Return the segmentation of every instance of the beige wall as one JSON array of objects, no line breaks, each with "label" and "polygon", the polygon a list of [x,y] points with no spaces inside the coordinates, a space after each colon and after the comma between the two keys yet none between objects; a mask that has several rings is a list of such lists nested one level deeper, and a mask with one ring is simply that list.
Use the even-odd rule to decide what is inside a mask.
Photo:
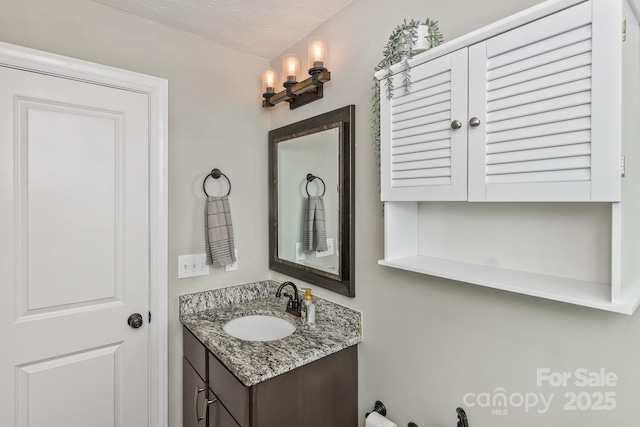
[{"label": "beige wall", "polygon": [[[377,260],[383,258],[383,224],[377,187],[377,176],[370,134],[372,71],[382,56],[382,49],[394,27],[405,19],[435,18],[449,40],[538,3],[534,0],[473,1],[469,0],[434,1],[412,0],[382,1],[357,0],[312,33],[324,36],[328,40],[332,81],[325,86],[325,98],[307,106],[291,111],[284,107],[275,108],[271,116],[271,129],[349,104],[356,104],[356,299],[350,299],[316,288],[313,292],[364,311],[365,338],[359,349],[360,413],[370,411],[376,399],[384,401],[392,418],[402,427],[412,420],[422,427],[446,427],[455,425],[455,407],[462,405],[466,393],[491,393],[502,386],[510,396],[514,393],[543,393],[546,399],[554,392],[549,411],[541,415],[533,408],[527,413],[521,408],[507,407],[508,415],[492,415],[491,408],[466,407],[473,427],[523,427],[556,426],[605,427],[623,426],[634,419],[640,393],[640,312],[632,317],[604,312],[378,266]],[[578,368],[598,370],[602,367],[619,375],[618,385],[612,388],[554,388],[536,386],[537,368],[574,372]],[[567,391],[616,392],[617,408],[613,411],[564,411]],[[302,41],[287,49],[306,57],[306,42]],[[281,59],[276,57],[271,63],[278,68]]]},{"label": "beige wall", "polygon": [[[446,427],[455,425],[454,411],[466,393],[492,392],[501,386],[510,393],[555,393],[548,414],[509,407],[509,416],[492,415],[489,408],[468,408],[472,426],[556,426],[611,427],[633,424],[640,390],[640,316],[628,317],[380,267],[376,263],[383,255],[383,228],[370,133],[371,76],[391,29],[404,19],[437,18],[448,40],[532,5],[536,0],[505,0],[490,2],[455,0],[444,2],[413,0],[357,0],[314,32],[326,36],[330,46],[330,64],[333,80],[326,86],[324,99],[291,112],[283,105],[266,112],[259,108],[259,74],[268,61],[231,51],[199,38],[82,0],[0,0],[0,40],[167,78],[170,86],[169,210],[170,426],[181,426],[181,338],[177,312],[177,295],[271,277],[278,279],[285,277],[267,270],[267,154],[266,131],[349,104],[356,104],[356,250],[357,298],[351,299],[316,288],[315,293],[364,311],[365,341],[360,346],[360,414],[370,410],[376,398],[383,401],[400,427],[412,420],[422,427]],[[206,277],[177,280],[176,265],[177,255],[204,252],[201,234],[203,201],[200,186],[205,172],[216,166],[232,178],[234,189],[231,199],[241,269],[231,274],[217,271]],[[536,387],[536,369],[548,367],[555,371],[604,368],[619,375],[618,386],[600,390],[616,392],[617,410],[609,412],[563,411],[565,388]],[[290,49],[307,55],[303,41]]]},{"label": "beige wall", "polygon": [[[169,79],[169,403],[170,427],[181,426],[182,333],[177,314],[177,295],[268,278],[267,245],[267,134],[269,115],[260,106],[260,73],[267,63],[264,59],[236,52],[191,35],[84,0],[0,0],[0,41],[17,44]],[[204,175],[214,167],[220,168],[232,181],[233,191],[230,197],[239,262],[239,271],[224,273],[221,269],[213,270],[209,276],[177,280],[177,255],[204,252],[203,226],[204,202],[201,186]],[[217,185],[210,179],[207,186],[214,195]]]}]

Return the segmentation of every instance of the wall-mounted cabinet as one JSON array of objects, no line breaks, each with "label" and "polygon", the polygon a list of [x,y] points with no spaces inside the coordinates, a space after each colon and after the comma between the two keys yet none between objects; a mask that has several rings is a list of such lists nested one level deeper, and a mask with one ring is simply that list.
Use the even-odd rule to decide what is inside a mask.
[{"label": "wall-mounted cabinet", "polygon": [[[640,277],[637,266],[640,254],[638,151],[639,133],[638,117],[640,49],[637,18],[625,0],[548,1],[410,59],[412,85],[408,94],[402,92],[400,67],[396,68],[394,98],[381,101],[381,183],[385,212],[385,258],[380,264],[423,273],[601,309],[631,314],[640,303]],[[478,204],[469,202],[529,202]],[[442,201],[465,201],[451,204],[433,203]]]}]

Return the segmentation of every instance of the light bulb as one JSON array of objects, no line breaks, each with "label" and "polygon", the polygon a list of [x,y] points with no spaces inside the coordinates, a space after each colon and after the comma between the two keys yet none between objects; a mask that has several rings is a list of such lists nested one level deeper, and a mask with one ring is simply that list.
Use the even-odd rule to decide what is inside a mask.
[{"label": "light bulb", "polygon": [[297,56],[293,54],[286,54],[283,58],[283,79],[287,83],[296,83],[297,81],[300,69],[300,62]]},{"label": "light bulb", "polygon": [[263,73],[262,80],[263,93],[274,93],[278,82],[278,77],[277,73],[273,68],[269,68]]},{"label": "light bulb", "polygon": [[325,42],[320,38],[315,38],[309,39],[308,48],[308,67],[310,70],[315,69],[326,69],[327,53],[327,46]]}]

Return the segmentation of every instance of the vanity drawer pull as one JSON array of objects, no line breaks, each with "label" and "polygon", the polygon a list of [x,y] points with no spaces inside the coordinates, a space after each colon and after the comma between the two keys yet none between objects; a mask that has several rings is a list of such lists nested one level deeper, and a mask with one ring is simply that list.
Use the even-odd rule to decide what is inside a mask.
[{"label": "vanity drawer pull", "polygon": [[214,398],[210,400],[206,399],[205,400],[203,404],[203,411],[204,417],[206,417],[208,413],[209,407],[209,405],[214,404],[212,403],[218,402],[218,399],[214,397]]},{"label": "vanity drawer pull", "polygon": [[205,419],[205,416],[200,417],[198,411],[198,395],[206,390],[206,388],[201,388],[197,386],[195,388],[193,400],[194,406],[194,417],[195,415],[196,424],[197,424],[201,423],[199,422]]}]

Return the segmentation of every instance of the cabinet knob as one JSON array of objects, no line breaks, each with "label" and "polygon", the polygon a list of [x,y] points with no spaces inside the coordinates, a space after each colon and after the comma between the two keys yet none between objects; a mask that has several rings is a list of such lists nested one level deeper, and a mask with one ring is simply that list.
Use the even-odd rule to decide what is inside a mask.
[{"label": "cabinet knob", "polygon": [[476,117],[474,117],[470,119],[469,124],[471,127],[475,127],[479,126],[481,122],[479,121],[481,120]]},{"label": "cabinet knob", "polygon": [[451,122],[451,129],[456,130],[462,127],[462,123],[458,120],[455,120]]}]

